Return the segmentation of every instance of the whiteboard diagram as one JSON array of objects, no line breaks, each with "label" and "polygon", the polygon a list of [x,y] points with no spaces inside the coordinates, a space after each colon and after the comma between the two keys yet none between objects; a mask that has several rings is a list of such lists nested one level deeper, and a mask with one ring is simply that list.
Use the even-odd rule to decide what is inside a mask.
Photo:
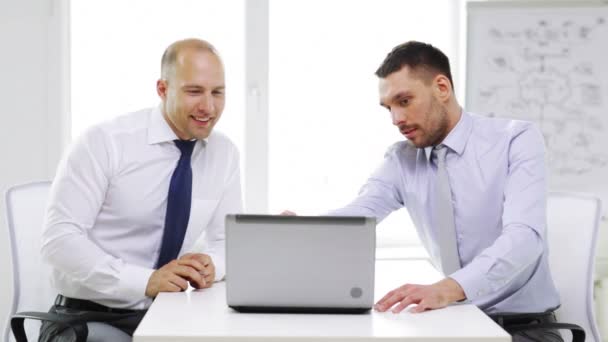
[{"label": "whiteboard diagram", "polygon": [[560,4],[535,6],[528,4],[507,3],[487,5],[472,3],[468,7],[467,92],[466,108],[470,111],[484,115],[512,118],[533,121],[539,124],[545,138],[550,184],[553,189],[594,192],[608,200],[608,184],[607,178],[608,174],[608,7],[599,5],[579,7]]}]

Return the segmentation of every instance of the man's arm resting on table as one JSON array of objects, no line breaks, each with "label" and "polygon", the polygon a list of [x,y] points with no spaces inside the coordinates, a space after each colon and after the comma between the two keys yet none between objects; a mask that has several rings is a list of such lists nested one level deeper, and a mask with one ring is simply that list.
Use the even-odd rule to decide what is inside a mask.
[{"label": "man's arm resting on table", "polygon": [[147,284],[145,295],[152,298],[156,297],[159,292],[178,292],[186,290],[189,282],[196,289],[209,287],[213,284],[214,270],[212,261],[207,255],[201,254],[186,254],[180,258],[173,260],[152,273]]},{"label": "man's arm resting on table", "polygon": [[436,283],[429,285],[406,284],[389,292],[375,304],[374,308],[382,313],[397,304],[391,312],[398,313],[402,311],[411,304],[417,304],[417,306],[410,311],[416,313],[428,310],[442,308],[454,302],[466,299],[464,291],[460,285],[453,279],[448,277]]}]

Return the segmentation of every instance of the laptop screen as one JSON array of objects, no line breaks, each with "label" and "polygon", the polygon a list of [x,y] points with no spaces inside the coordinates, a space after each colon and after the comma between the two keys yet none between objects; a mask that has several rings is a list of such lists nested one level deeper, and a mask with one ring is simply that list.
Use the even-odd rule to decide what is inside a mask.
[{"label": "laptop screen", "polygon": [[363,217],[254,215],[228,215],[226,219],[226,288],[228,305],[236,309],[252,311],[301,311],[314,312],[337,311],[368,311],[373,304],[375,252],[375,219]]}]

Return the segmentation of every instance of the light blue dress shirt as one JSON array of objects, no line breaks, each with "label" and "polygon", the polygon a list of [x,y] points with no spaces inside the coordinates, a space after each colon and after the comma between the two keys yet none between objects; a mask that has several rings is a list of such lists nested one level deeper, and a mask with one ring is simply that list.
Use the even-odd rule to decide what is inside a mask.
[{"label": "light blue dress shirt", "polygon": [[[468,300],[489,314],[501,312],[540,312],[559,306],[559,297],[553,283],[549,267],[546,234],[546,179],[544,141],[539,129],[530,122],[482,117],[463,111],[460,120],[442,143],[449,147],[446,162],[452,193],[458,250],[462,268],[448,275],[461,285]],[[429,161],[431,148],[417,148],[407,140],[391,145],[383,162],[367,181],[354,201],[345,207],[330,213],[336,215],[354,215],[371,216],[381,220],[394,210],[406,207],[422,241],[435,265],[439,263],[437,228],[433,224],[433,190],[436,166]],[[395,270],[402,273],[408,270]]]}]

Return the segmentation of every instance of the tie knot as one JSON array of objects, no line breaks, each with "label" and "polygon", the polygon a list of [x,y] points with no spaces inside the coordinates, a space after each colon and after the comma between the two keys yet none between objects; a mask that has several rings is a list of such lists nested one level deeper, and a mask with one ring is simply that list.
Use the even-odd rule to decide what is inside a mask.
[{"label": "tie knot", "polygon": [[448,151],[448,149],[446,145],[440,144],[441,145],[434,146],[431,151],[431,158],[436,164],[445,162],[445,158]]},{"label": "tie knot", "polygon": [[194,146],[196,142],[196,140],[181,140],[178,139],[174,140],[175,145],[179,148],[182,154],[182,155],[190,157],[193,151]]}]

